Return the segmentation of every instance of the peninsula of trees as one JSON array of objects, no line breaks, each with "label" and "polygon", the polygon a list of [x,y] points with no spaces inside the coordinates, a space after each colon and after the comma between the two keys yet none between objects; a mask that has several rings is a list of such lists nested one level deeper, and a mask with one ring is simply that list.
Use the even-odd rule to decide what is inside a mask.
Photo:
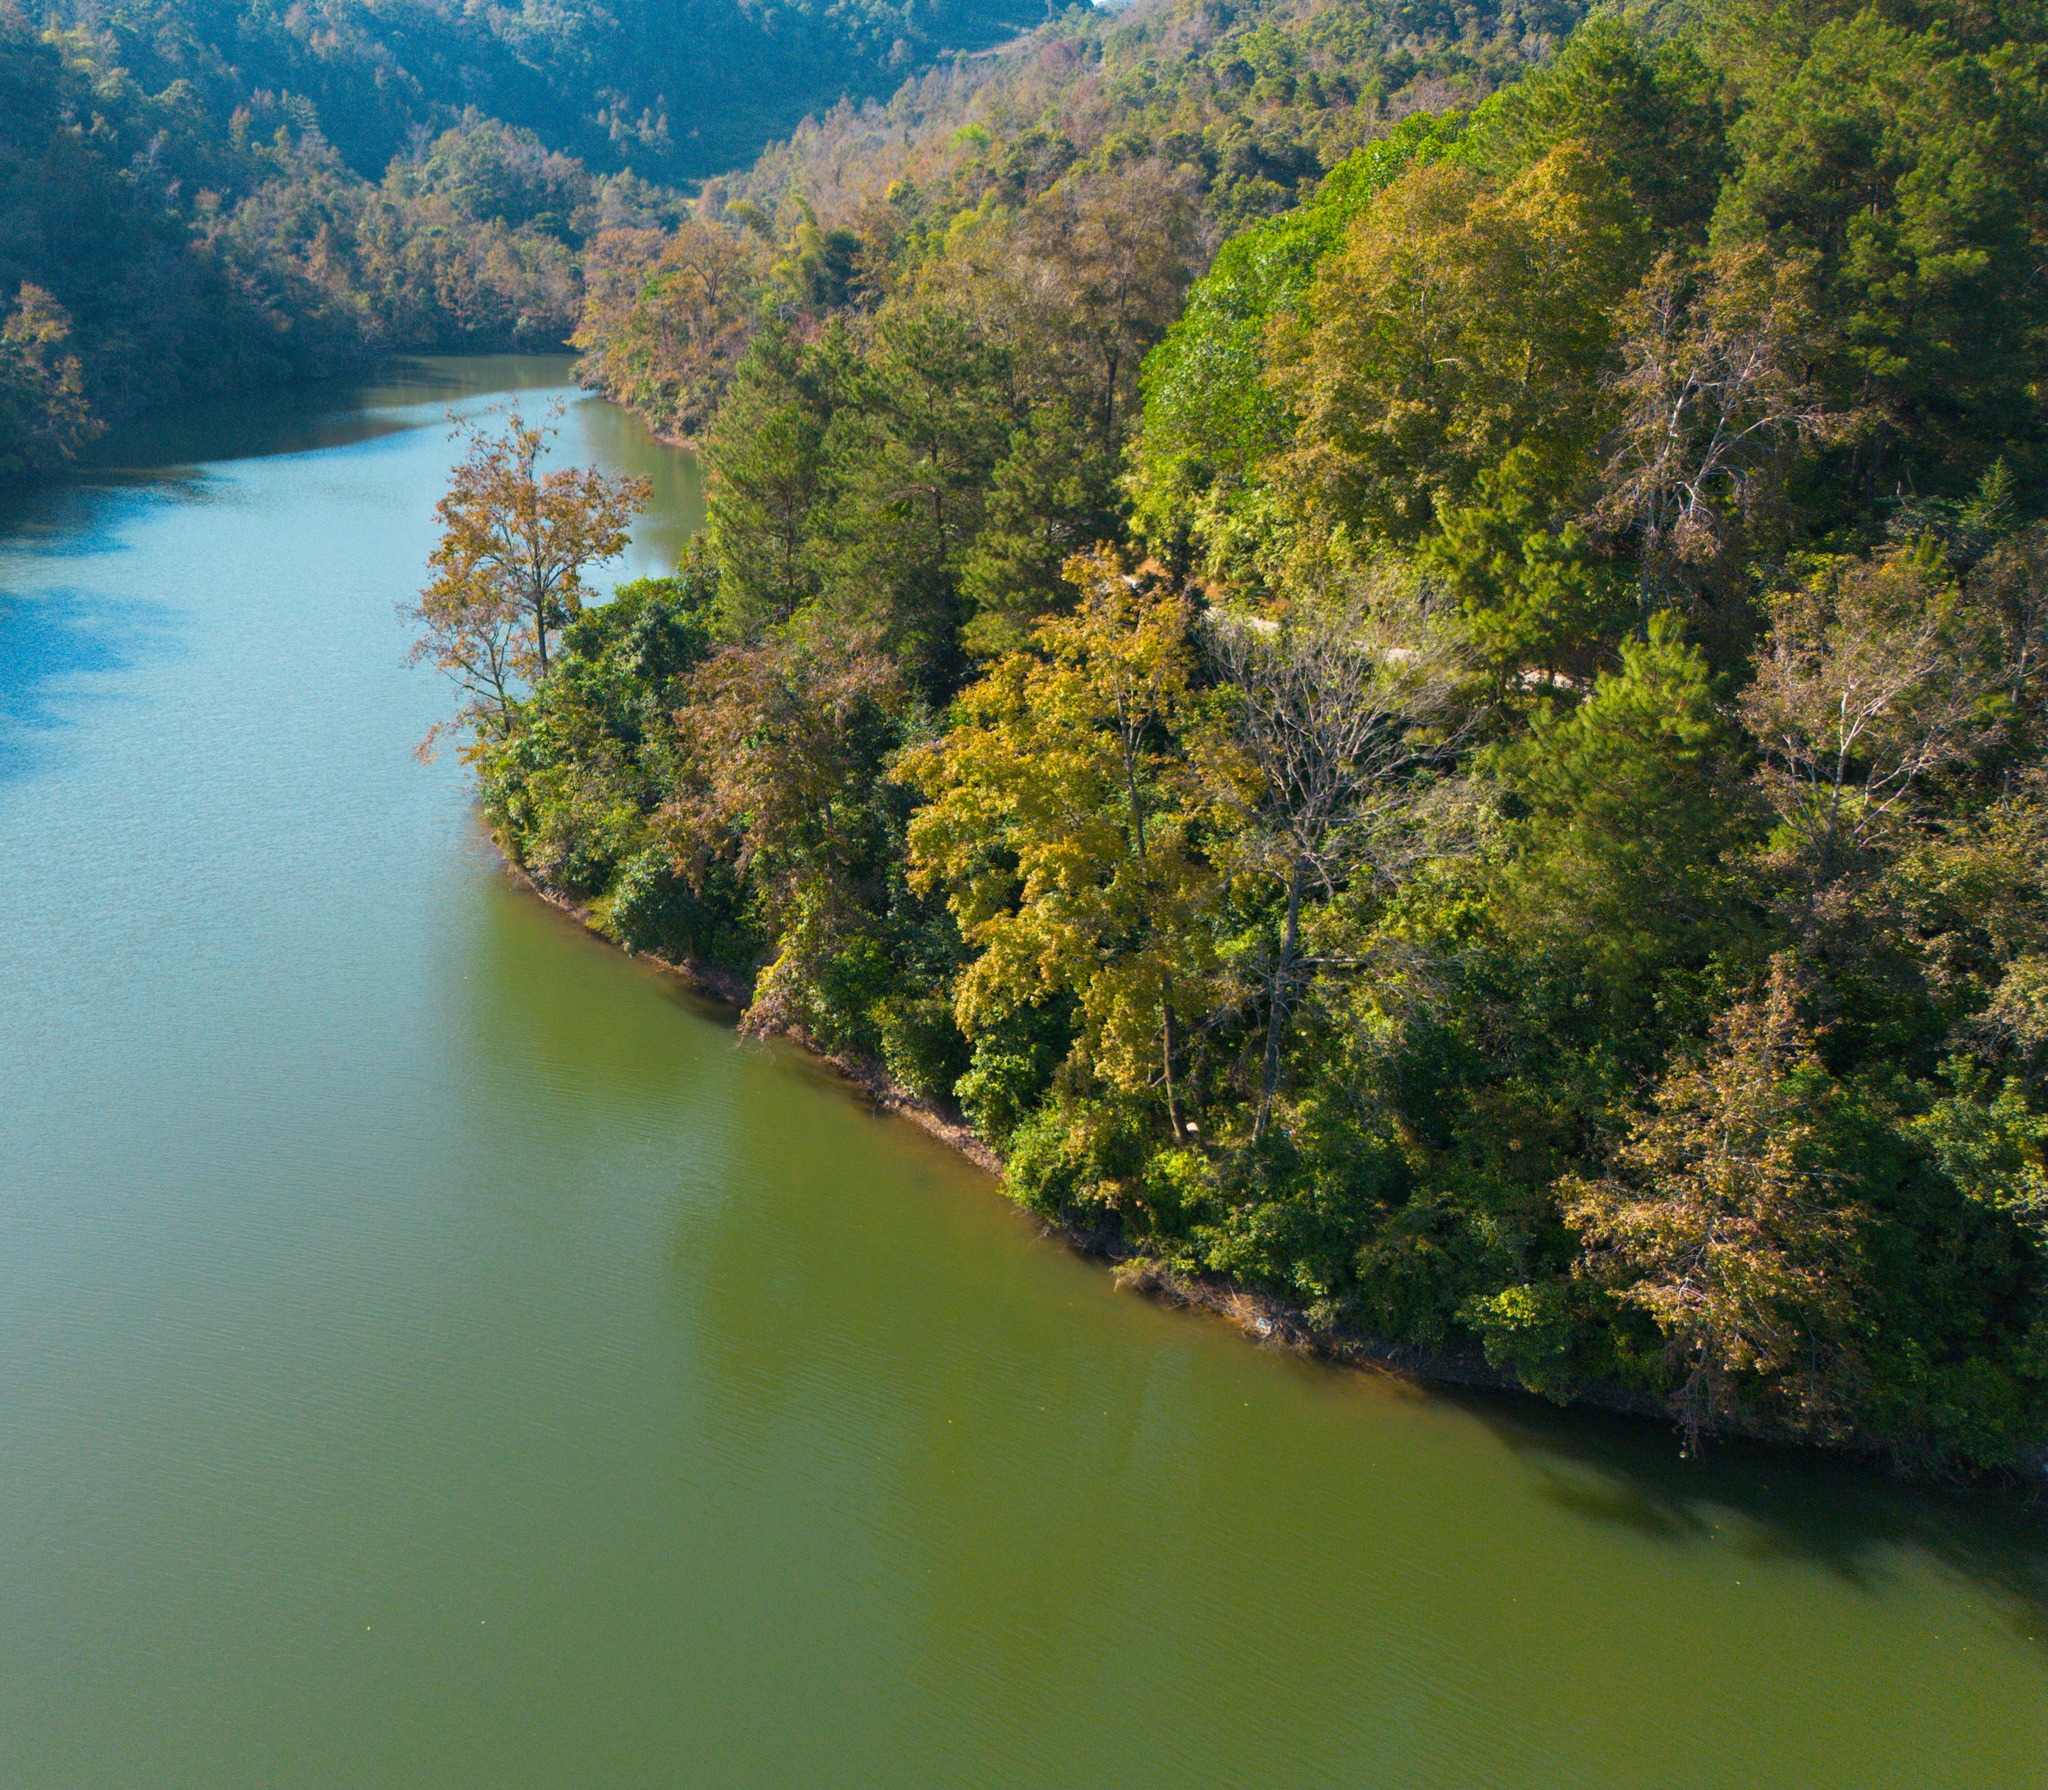
[{"label": "peninsula of trees", "polygon": [[581,331],[590,378],[704,444],[710,523],[676,574],[540,620],[487,579],[472,637],[444,603],[438,651],[510,653],[519,674],[465,711],[489,820],[520,863],[631,947],[751,974],[751,1024],[795,1027],[963,1114],[1004,1157],[1014,1197],[1188,1276],[1228,1276],[1295,1300],[1318,1325],[1478,1355],[1543,1394],[1625,1385],[1681,1422],[1882,1450],[1919,1467],[2025,1462],[2048,1436],[2048,527],[2042,517],[2048,336],[2048,29],[2038,8],[1995,0],[1740,0],[1575,21],[1479,10],[1422,45],[1406,7],[1172,4],[1051,24],[1019,52],[826,117],[668,227],[597,234]]}]

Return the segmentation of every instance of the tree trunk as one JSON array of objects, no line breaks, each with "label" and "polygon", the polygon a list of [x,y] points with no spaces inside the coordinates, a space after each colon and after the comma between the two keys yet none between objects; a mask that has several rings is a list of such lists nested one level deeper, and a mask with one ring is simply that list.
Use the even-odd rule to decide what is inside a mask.
[{"label": "tree trunk", "polygon": [[1163,1075],[1170,1127],[1177,1145],[1185,1141],[1186,1129],[1181,1110],[1174,1070],[1176,1047],[1176,1018],[1170,978],[1162,993],[1162,1037]]},{"label": "tree trunk", "polygon": [[1254,1129],[1254,1141],[1261,1139],[1266,1131],[1277,1090],[1281,1043],[1288,1007],[1293,967],[1298,947],[1300,905],[1307,865],[1305,859],[1297,856],[1290,879],[1286,917],[1274,975],[1262,1071],[1260,1099]]}]

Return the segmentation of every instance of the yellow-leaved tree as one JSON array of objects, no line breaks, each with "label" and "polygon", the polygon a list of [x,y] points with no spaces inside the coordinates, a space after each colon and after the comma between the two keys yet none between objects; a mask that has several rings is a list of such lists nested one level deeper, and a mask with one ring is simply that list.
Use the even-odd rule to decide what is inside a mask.
[{"label": "yellow-leaved tree", "polygon": [[1087,1068],[1118,1093],[1158,1095],[1172,1133],[1186,1135],[1181,1076],[1186,1013],[1202,1001],[1216,968],[1204,914],[1218,881],[1196,837],[1215,818],[1191,736],[1200,731],[1189,604],[1186,597],[1100,551],[1071,560],[1066,575],[1080,593],[1075,613],[1043,620],[1027,649],[1006,654],[958,700],[956,726],[946,737],[907,756],[900,773],[929,799],[910,824],[909,863],[914,888],[943,888],[972,958],[957,988],[956,1017],[968,1038],[1009,1013],[1063,993],[1076,999]]}]

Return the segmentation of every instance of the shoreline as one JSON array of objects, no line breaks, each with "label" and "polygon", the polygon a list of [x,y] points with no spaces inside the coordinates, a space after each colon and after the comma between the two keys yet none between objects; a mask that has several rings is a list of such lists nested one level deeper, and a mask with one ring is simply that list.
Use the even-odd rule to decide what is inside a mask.
[{"label": "shoreline", "polygon": [[[1125,1238],[1032,1213],[1045,1234],[1107,1267],[1117,1290],[1137,1292],[1169,1305],[1223,1317],[1255,1343],[1428,1384],[1468,1387],[1538,1398],[1510,1374],[1489,1365],[1482,1355],[1397,1344],[1314,1324],[1299,1303],[1219,1278],[1191,1278],[1133,1247]],[[1005,1161],[960,1118],[893,1082],[881,1065],[824,1049],[801,1026],[764,1027],[757,1035],[785,1038],[828,1067],[868,1099],[873,1110],[904,1119],[1000,1182]],[[743,1015],[751,999],[751,978],[723,966],[627,950],[603,930],[587,907],[543,884],[491,839],[493,849],[509,880],[612,950],[679,982],[692,992]],[[1621,1388],[1587,1388],[1569,1402],[1669,1423],[1671,1419],[1652,1403]]]},{"label": "shoreline", "polygon": [[[1314,1323],[1300,1303],[1219,1277],[1190,1277],[1135,1247],[1125,1238],[1033,1213],[1042,1233],[1106,1267],[1115,1290],[1140,1294],[1168,1306],[1220,1316],[1254,1344],[1400,1379],[1417,1386],[1506,1393],[1560,1409],[1582,1407],[1656,1423],[1676,1434],[1679,1421],[1657,1401],[1621,1385],[1587,1381],[1561,1401],[1532,1391],[1511,1373],[1491,1366],[1480,1351],[1435,1350]],[[800,1026],[760,1027],[756,1035],[785,1037],[869,1098],[872,1110],[905,1119],[1001,1183],[1004,1160],[958,1116],[894,1083],[881,1065],[825,1050]],[[548,888],[510,858],[486,829],[494,853],[511,880],[615,952],[646,965],[742,1016],[752,1000],[752,977],[717,965],[627,950],[601,928],[587,907]],[[1840,1457],[1885,1468],[1894,1477],[1915,1478],[1882,1445],[1865,1441],[1817,1442],[1756,1425],[1716,1425],[1700,1432],[1713,1440],[1748,1442]],[[2039,1489],[2048,1483],[2048,1443],[2012,1470],[2015,1481]]]}]

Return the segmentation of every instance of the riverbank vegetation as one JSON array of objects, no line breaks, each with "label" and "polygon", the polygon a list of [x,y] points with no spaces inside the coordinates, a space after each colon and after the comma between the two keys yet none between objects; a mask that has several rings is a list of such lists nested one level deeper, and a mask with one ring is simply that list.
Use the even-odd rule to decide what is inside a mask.
[{"label": "riverbank vegetation", "polygon": [[944,130],[841,124],[771,155],[735,207],[611,249],[624,274],[583,323],[599,378],[704,441],[710,520],[677,573],[563,618],[557,654],[471,742],[488,816],[510,853],[630,947],[754,972],[751,1018],[878,1061],[1001,1149],[1014,1197],[1190,1276],[1223,1275],[1297,1301],[1318,1324],[1484,1357],[1541,1394],[1616,1383],[1665,1406],[1692,1437],[1724,1427],[1883,1451],[1918,1468],[2023,1462],[2048,1438],[2048,523],[2044,523],[2048,40],[2036,8],[1936,0],[1775,8],[1717,0],[1701,10],[1587,19],[1554,50],[1491,14],[1425,62],[1371,6],[1247,13],[1187,7],[1054,29]]},{"label": "riverbank vegetation", "polygon": [[11,5],[0,8],[0,477],[48,471],[108,421],[175,399],[360,369],[387,351],[559,347],[575,325],[581,294],[575,258],[583,235],[614,214],[637,220],[665,215],[642,186],[593,179],[580,163],[547,152],[535,137],[471,113],[414,143],[373,181],[348,167],[328,142],[309,103],[269,91],[219,110],[188,80],[147,90],[98,34],[36,32]]}]

